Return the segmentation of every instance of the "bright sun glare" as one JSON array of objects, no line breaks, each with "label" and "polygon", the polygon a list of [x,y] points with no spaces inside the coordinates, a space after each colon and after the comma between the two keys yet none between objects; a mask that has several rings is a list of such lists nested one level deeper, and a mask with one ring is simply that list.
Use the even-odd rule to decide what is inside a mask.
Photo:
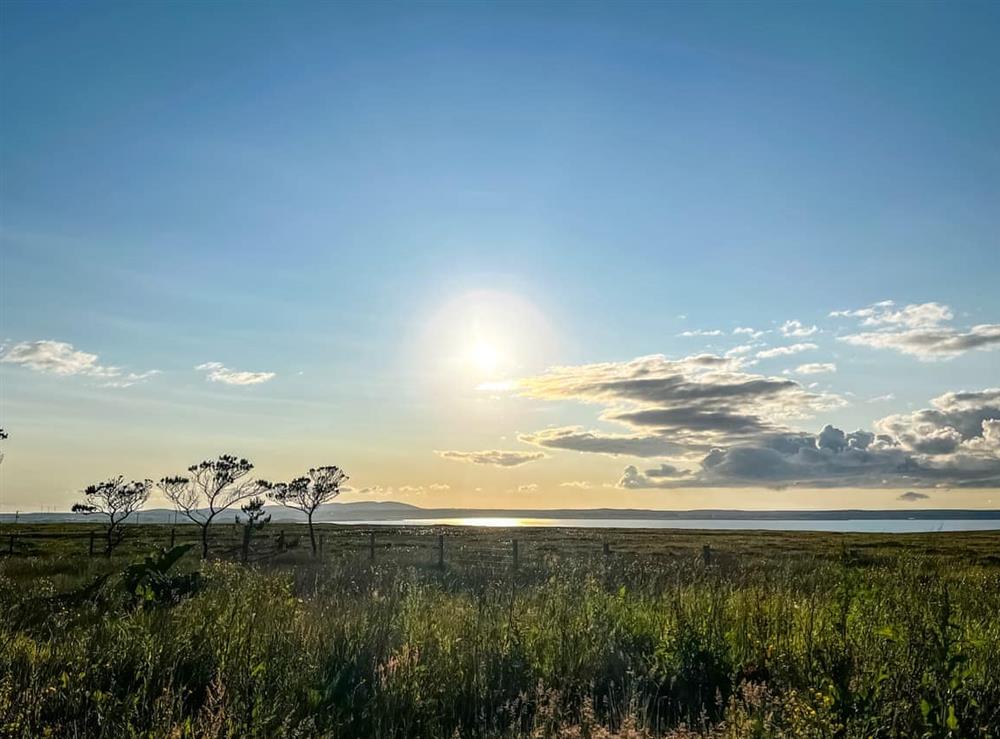
[{"label": "bright sun glare", "polygon": [[491,373],[496,370],[500,361],[500,353],[495,345],[485,340],[479,339],[473,345],[469,353],[469,360],[481,371],[487,373]]}]

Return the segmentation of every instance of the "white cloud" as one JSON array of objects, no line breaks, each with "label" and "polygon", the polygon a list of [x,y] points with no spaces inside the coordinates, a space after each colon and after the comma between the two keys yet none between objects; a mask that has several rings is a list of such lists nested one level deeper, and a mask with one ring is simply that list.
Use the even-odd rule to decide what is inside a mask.
[{"label": "white cloud", "polygon": [[806,375],[828,373],[832,373],[837,371],[837,367],[835,363],[808,363],[800,365],[793,370],[785,370],[785,374],[795,374]]},{"label": "white cloud", "polygon": [[579,489],[588,489],[593,487],[592,483],[584,481],[568,481],[560,483],[560,487]]},{"label": "white cloud", "polygon": [[105,387],[122,388],[136,384],[159,374],[159,370],[151,370],[139,373],[125,371],[121,367],[101,365],[98,361],[98,355],[77,350],[71,343],[49,340],[19,342],[8,348],[0,349],[0,362],[24,366],[35,371],[62,376],[70,376],[79,375],[104,380],[100,384]]},{"label": "white cloud", "polygon": [[683,337],[714,337],[723,335],[723,331],[719,330],[689,330],[680,333],[678,336]]},{"label": "white cloud", "polygon": [[196,366],[194,370],[206,372],[206,379],[211,382],[218,382],[229,385],[240,385],[240,386],[261,384],[274,378],[277,374],[273,372],[261,372],[239,371],[228,368],[217,362],[207,362]]},{"label": "white cloud", "polygon": [[518,493],[533,493],[538,491],[539,487],[538,483],[529,483],[520,485],[516,489]]},{"label": "white cloud", "polygon": [[786,356],[817,349],[817,345],[813,343],[798,343],[792,345],[782,346],[757,352],[756,357],[761,359],[772,358],[782,356]]},{"label": "white cloud", "polygon": [[889,402],[895,400],[896,397],[894,393],[888,393],[886,394],[872,397],[864,402],[870,403]]},{"label": "white cloud", "polygon": [[847,317],[860,318],[863,326],[886,326],[911,329],[930,328],[951,320],[954,316],[952,309],[948,306],[934,302],[919,304],[911,304],[897,310],[893,301],[886,300],[861,309],[837,311],[831,312],[830,317]]},{"label": "white cloud", "polygon": [[747,327],[738,327],[733,330],[733,335],[745,335],[755,340],[764,335],[768,331],[758,330]]},{"label": "white cloud", "polygon": [[758,343],[756,344],[746,344],[738,345],[726,351],[725,356],[728,358],[742,356],[753,351],[757,347],[763,344]]},{"label": "white cloud", "polygon": [[840,341],[856,346],[895,351],[927,361],[952,358],[974,349],[988,350],[1000,347],[1000,324],[979,324],[967,329],[960,329],[945,324],[953,319],[954,313],[949,306],[933,302],[913,304],[897,309],[892,301],[883,301],[868,307],[855,310],[834,311],[830,316],[860,319],[860,325],[873,328],[873,330],[837,337]]},{"label": "white cloud", "polygon": [[819,330],[816,325],[807,326],[796,320],[788,320],[779,328],[783,336],[799,338],[810,336],[816,334]]}]

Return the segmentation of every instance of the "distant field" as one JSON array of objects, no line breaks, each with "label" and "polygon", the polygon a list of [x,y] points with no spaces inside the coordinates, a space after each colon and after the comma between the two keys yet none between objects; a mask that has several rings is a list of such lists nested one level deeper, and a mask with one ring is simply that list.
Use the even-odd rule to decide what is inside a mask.
[{"label": "distant field", "polygon": [[147,737],[661,736],[696,737],[997,737],[1000,729],[1000,532],[892,535],[547,528],[497,529],[321,526],[323,552],[313,559],[304,525],[273,524],[253,538],[247,565],[240,564],[240,533],[230,524],[213,527],[211,560],[202,563],[195,547],[169,569],[126,567],[161,547],[197,541],[194,526],[137,525],[111,558],[90,551],[92,524],[0,526],[0,736]]}]

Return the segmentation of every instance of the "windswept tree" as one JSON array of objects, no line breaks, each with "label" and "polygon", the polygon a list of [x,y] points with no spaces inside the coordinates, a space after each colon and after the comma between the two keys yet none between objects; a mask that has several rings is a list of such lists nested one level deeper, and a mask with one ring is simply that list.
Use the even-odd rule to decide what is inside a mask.
[{"label": "windswept tree", "polygon": [[[0,441],[6,440],[8,437],[8,433],[2,428],[0,428]],[[2,462],[4,457],[2,449],[0,452],[0,462]]]},{"label": "windswept tree", "polygon": [[290,482],[269,484],[269,494],[272,499],[284,506],[303,512],[307,517],[310,539],[313,555],[317,554],[317,544],[313,522],[314,513],[322,504],[330,502],[340,494],[342,484],[349,478],[337,465],[310,469],[307,475],[295,479]]},{"label": "windswept tree", "polygon": [[106,520],[104,533],[105,539],[105,553],[108,557],[124,537],[123,523],[135,512],[141,509],[148,499],[152,484],[152,480],[134,481],[126,481],[123,476],[119,476],[89,486],[83,490],[84,502],[73,504],[71,511],[85,515],[103,515]]},{"label": "windswept tree", "polygon": [[202,558],[208,557],[209,527],[217,516],[236,504],[254,496],[265,489],[263,483],[249,479],[254,465],[245,458],[238,458],[232,455],[220,455],[217,459],[204,461],[188,468],[188,476],[167,477],[160,480],[158,486],[168,500],[186,517],[201,528]]},{"label": "windswept tree", "polygon": [[272,516],[267,513],[264,507],[264,500],[260,497],[253,497],[240,508],[245,517],[241,518],[239,514],[236,515],[236,525],[243,527],[243,532],[241,552],[241,559],[245,564],[248,560],[251,538],[254,530],[260,529],[270,522]]}]

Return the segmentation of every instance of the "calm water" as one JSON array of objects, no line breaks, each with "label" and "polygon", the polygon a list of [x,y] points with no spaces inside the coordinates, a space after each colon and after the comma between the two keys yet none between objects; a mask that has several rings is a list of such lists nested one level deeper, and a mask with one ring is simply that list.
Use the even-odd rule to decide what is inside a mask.
[{"label": "calm water", "polygon": [[842,532],[907,533],[1000,530],[1000,520],[908,520],[904,519],[792,520],[732,520],[710,519],[701,520],[627,519],[573,519],[539,518],[472,517],[468,518],[439,518],[343,522],[361,525],[440,525],[506,527],[555,527],[680,529],[755,530]]}]

